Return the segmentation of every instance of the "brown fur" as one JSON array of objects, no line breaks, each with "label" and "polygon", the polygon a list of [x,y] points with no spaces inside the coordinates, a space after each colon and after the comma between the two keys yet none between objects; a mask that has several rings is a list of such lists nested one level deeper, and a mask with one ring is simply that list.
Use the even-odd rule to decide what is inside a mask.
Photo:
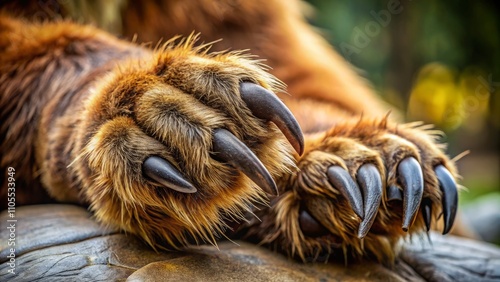
[{"label": "brown fur", "polygon": [[[303,259],[316,256],[324,250],[337,257],[371,257],[384,262],[392,261],[397,253],[399,240],[407,236],[401,229],[401,207],[393,203],[383,203],[370,233],[362,241],[355,236],[359,221],[339,192],[327,182],[326,170],[329,165],[341,165],[354,177],[358,168],[365,163],[375,163],[386,185],[396,183],[395,172],[398,164],[404,157],[413,156],[422,164],[425,178],[425,196],[432,200],[434,220],[440,212],[440,192],[432,168],[442,163],[456,175],[456,170],[433,139],[434,131],[413,125],[398,125],[386,117],[386,108],[355,73],[303,20],[297,1],[152,1],[129,1],[123,12],[123,34],[130,38],[137,32],[137,41],[155,41],[178,34],[187,36],[195,30],[202,33],[200,43],[224,38],[212,46],[212,50],[245,49],[266,59],[272,73],[287,84],[288,96],[278,81],[264,70],[261,64],[240,52],[209,53],[208,46],[196,46],[194,37],[183,40],[179,37],[153,50],[120,40],[94,27],[62,21],[32,24],[0,12],[0,58],[1,158],[0,169],[5,172],[9,165],[17,169],[17,204],[37,203],[53,200],[89,205],[99,222],[139,235],[153,247],[178,247],[201,240],[215,243],[216,238],[224,233],[230,220],[242,221],[254,202],[267,203],[267,197],[245,176],[210,157],[212,130],[225,127],[252,149],[277,181],[281,195],[258,212],[261,221],[253,219],[242,227],[248,237],[256,237],[262,243]],[[291,149],[275,126],[255,118],[238,95],[240,81],[254,82],[279,94],[307,133],[305,153],[300,157],[291,153]],[[181,194],[164,188],[142,177],[141,163],[151,155],[161,156],[177,167],[199,190],[196,194]],[[317,238],[305,236],[298,223],[298,214],[305,207],[332,234]],[[419,233],[425,228],[420,214],[409,233]],[[7,203],[4,179],[2,174],[1,202]]]},{"label": "brown fur", "polygon": [[[210,42],[223,39],[213,45],[213,50],[247,50],[265,60],[271,68],[271,72],[288,86],[286,90],[294,96],[280,95],[289,105],[298,103],[297,108],[310,100],[321,102],[319,107],[329,107],[325,110],[331,113],[328,118],[334,122],[339,121],[339,113],[346,113],[350,115],[362,113],[366,116],[383,116],[389,108],[375,96],[369,87],[337,53],[333,52],[327,42],[314,32],[305,22],[299,1],[268,1],[264,0],[252,1],[218,1],[202,0],[200,1],[151,1],[139,2],[129,1],[124,13],[124,35],[130,38],[136,37],[141,42],[156,42],[162,38],[169,38],[179,34],[187,36],[194,30],[201,33],[201,41]],[[302,125],[308,122],[325,123],[327,119],[316,120],[311,122],[309,118],[299,119]],[[309,128],[303,126],[303,130],[309,132]],[[290,107],[295,114],[296,108]]]}]

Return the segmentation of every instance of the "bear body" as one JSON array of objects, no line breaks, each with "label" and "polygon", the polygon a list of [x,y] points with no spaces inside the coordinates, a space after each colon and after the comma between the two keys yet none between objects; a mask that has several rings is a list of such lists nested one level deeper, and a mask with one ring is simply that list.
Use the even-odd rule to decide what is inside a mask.
[{"label": "bear body", "polygon": [[[122,10],[122,36],[132,38],[136,33],[135,42],[128,42],[96,27],[59,19],[37,22],[28,21],[36,9],[7,2],[0,13],[0,132],[1,170],[16,169],[16,200],[19,205],[57,201],[88,206],[99,222],[137,235],[154,248],[177,248],[193,243],[214,242],[222,236],[247,239],[303,260],[354,257],[388,262],[394,260],[400,239],[427,230],[443,213],[444,233],[450,232],[455,217],[457,201],[456,169],[437,142],[440,132],[420,123],[400,124],[388,117],[388,108],[375,96],[367,85],[303,20],[298,3],[292,1],[129,1]],[[7,203],[7,177],[1,175],[1,203]],[[152,48],[136,42],[158,42],[162,37],[171,39]]]}]

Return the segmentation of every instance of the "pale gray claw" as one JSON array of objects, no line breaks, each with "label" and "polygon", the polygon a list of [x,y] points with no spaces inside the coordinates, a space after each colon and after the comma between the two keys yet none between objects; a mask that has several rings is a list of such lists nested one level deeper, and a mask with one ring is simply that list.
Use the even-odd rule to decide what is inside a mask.
[{"label": "pale gray claw", "polygon": [[277,186],[269,173],[262,163],[248,147],[227,130],[223,129],[216,129],[213,133],[213,150],[215,154],[215,157],[230,164],[242,172],[261,188],[270,193],[276,195],[278,194]]},{"label": "pale gray claw", "polygon": [[171,164],[166,160],[162,158],[155,156],[151,156],[146,159],[143,164],[143,173],[150,178],[155,181],[162,185],[173,190],[184,193],[194,193],[198,191],[192,184],[185,180],[180,172]]},{"label": "pale gray claw", "polygon": [[442,203],[443,213],[444,227],[443,234],[447,234],[451,229],[453,225],[455,218],[457,210],[458,202],[458,195],[457,186],[451,173],[442,165],[437,165],[434,170],[439,181],[441,192],[442,190]]},{"label": "pale gray claw", "polygon": [[360,224],[358,231],[358,238],[362,238],[366,236],[371,227],[376,216],[380,205],[383,191],[382,190],[382,182],[381,178],[380,173],[374,164],[365,164],[358,169],[357,176],[357,182],[359,183],[361,190],[363,194],[364,206],[364,213],[365,217]]},{"label": "pale gray claw", "polygon": [[268,90],[254,83],[246,82],[242,82],[240,85],[240,93],[241,97],[248,107],[256,117],[273,122],[282,132],[299,155],[302,155],[304,148],[304,136],[298,123],[291,112],[277,96]]},{"label": "pale gray claw", "polygon": [[420,165],[416,159],[412,157],[408,157],[401,161],[398,166],[398,170],[400,183],[403,190],[403,220],[402,227],[404,231],[407,231],[414,221],[420,206],[423,194],[424,186],[423,174]]},{"label": "pale gray claw", "polygon": [[339,190],[348,201],[351,207],[356,214],[362,219],[364,218],[363,203],[363,199],[360,190],[358,186],[354,181],[348,172],[339,166],[332,166],[327,169],[327,174],[329,181],[335,188]]}]

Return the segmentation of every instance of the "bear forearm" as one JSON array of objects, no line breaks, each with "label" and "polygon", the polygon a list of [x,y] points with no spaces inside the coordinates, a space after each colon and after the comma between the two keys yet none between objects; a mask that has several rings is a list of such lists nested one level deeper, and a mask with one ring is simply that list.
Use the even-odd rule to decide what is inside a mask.
[{"label": "bear forearm", "polygon": [[[65,22],[34,24],[3,15],[0,18],[0,106],[2,110],[0,118],[3,122],[0,126],[2,161],[0,165],[3,172],[8,166],[16,169],[18,180],[17,202],[21,204],[44,202],[49,200],[41,184],[51,187],[58,183],[67,187],[68,175],[62,171],[69,163],[68,154],[70,154],[71,130],[79,120],[74,118],[64,119],[64,123],[58,120],[68,112],[77,111],[89,89],[114,63],[117,59],[142,53],[142,49],[132,47],[97,29]],[[55,195],[57,199],[68,201],[68,197],[62,193]],[[1,196],[6,198],[6,190],[1,190]],[[68,128],[61,131],[60,127]]]}]

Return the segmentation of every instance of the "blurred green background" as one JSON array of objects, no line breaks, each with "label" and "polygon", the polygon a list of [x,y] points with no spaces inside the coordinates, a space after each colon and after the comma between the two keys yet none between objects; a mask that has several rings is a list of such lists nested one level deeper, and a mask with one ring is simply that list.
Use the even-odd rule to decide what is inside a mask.
[{"label": "blurred green background", "polygon": [[369,1],[353,0],[348,1],[308,0],[312,8],[310,21],[340,54],[360,70],[362,74],[371,81],[377,91],[384,99],[398,108],[406,115],[407,120],[421,120],[434,124],[447,134],[442,140],[449,143],[448,153],[452,158],[467,150],[471,152],[457,163],[463,178],[461,184],[468,188],[460,194],[460,200],[463,205],[482,195],[500,195],[500,18],[500,1],[443,1],[421,0],[417,1],[373,0]]}]

